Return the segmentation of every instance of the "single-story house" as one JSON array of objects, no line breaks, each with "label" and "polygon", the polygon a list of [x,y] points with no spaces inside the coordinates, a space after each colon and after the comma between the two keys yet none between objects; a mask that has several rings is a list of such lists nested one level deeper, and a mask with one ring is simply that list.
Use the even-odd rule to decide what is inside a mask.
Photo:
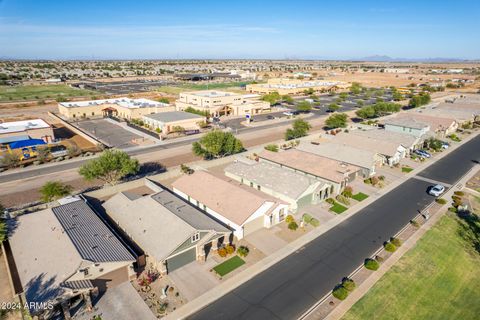
[{"label": "single-story house", "polygon": [[139,247],[144,251],[147,265],[153,267],[163,274],[173,271],[193,261],[204,261],[210,250],[214,250],[224,242],[229,242],[230,230],[221,224],[164,188],[153,194],[142,195],[126,192],[120,192],[105,202],[103,206],[111,220]]},{"label": "single-story house", "polygon": [[282,200],[290,204],[290,210],[294,212],[300,207],[304,205],[319,203],[330,196],[330,189],[331,185],[322,181],[289,170],[285,170],[275,165],[264,162],[249,161],[246,159],[236,160],[236,161],[224,169],[225,175],[241,183],[263,192],[269,195]]},{"label": "single-story house", "polygon": [[[62,205],[33,213],[25,214],[15,217],[10,237],[6,245],[10,248],[13,262],[8,266],[12,275],[17,274],[18,279],[12,279],[14,283],[20,283],[23,291],[18,293],[24,302],[33,303],[29,313],[35,315],[54,311],[43,309],[41,303],[50,303],[62,309],[68,320],[70,317],[69,302],[80,297],[85,301],[86,305],[91,307],[91,293],[98,294],[121,283],[134,279],[135,275],[133,265],[136,260],[135,253],[122,242],[88,205],[84,199],[75,197],[70,197],[61,201]],[[48,314],[43,314],[44,318],[49,318]]]},{"label": "single-story house", "polygon": [[[391,118],[384,121],[385,129],[387,130],[399,132],[405,132],[407,131],[400,128],[403,122],[404,127],[411,129],[413,125],[424,126],[422,127],[428,126],[430,133],[438,138],[443,138],[450,134],[455,132],[458,127],[457,121],[453,118],[438,117],[429,115],[422,114],[415,112],[411,112],[407,113],[403,113]],[[415,136],[420,137],[428,132],[419,131]]]},{"label": "single-story house", "polygon": [[334,195],[341,193],[345,186],[356,178],[360,170],[359,167],[343,162],[331,159],[307,152],[295,149],[290,150],[275,152],[263,150],[258,156],[260,162],[265,162],[279,166],[281,168],[302,174],[322,181],[330,185],[330,190],[329,194]]},{"label": "single-story house", "polygon": [[256,190],[237,183],[227,181],[205,171],[197,171],[192,174],[183,176],[176,180],[172,185],[173,191],[180,196],[202,209],[211,216],[232,228],[237,239],[241,239],[247,235],[262,228],[269,228],[285,219],[288,211],[288,204],[282,201],[266,195]]},{"label": "single-story house", "polygon": [[375,152],[380,156],[384,157],[383,162],[391,166],[400,162],[401,159],[406,157],[412,150],[422,146],[423,142],[423,137],[418,138],[412,135],[387,131],[384,129],[373,129],[371,130],[352,130],[348,133],[343,133],[337,134],[333,140],[336,143],[352,146],[361,149]]},{"label": "single-story house", "polygon": [[329,140],[320,140],[315,140],[310,143],[302,143],[296,147],[299,150],[315,154],[324,157],[354,165],[361,169],[361,173],[364,178],[370,177],[376,173],[376,167],[384,164],[384,157],[378,155],[375,151],[365,150],[348,145],[334,142],[333,139]]},{"label": "single-story house", "polygon": [[205,117],[196,114],[180,111],[172,111],[168,112],[164,112],[145,115],[142,118],[144,122],[154,129],[158,128],[164,133],[169,133],[175,130],[176,127],[180,127],[186,130],[199,130],[200,128],[199,123],[205,120]]},{"label": "single-story house", "polygon": [[467,122],[475,122],[480,123],[480,106],[479,99],[473,95],[468,95],[468,97],[456,99],[453,103],[440,103],[435,105],[427,106],[419,110],[414,110],[413,113],[445,118],[453,118],[460,125],[461,125]]}]

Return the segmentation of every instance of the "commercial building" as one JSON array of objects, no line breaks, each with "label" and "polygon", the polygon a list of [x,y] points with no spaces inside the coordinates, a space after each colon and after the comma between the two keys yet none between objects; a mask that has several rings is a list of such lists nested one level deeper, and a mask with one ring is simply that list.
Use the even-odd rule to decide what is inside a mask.
[{"label": "commercial building", "polygon": [[[33,315],[43,314],[44,318],[49,318],[48,312],[55,312],[46,308],[42,308],[42,304],[52,304],[58,309],[62,308],[66,318],[70,320],[69,302],[82,298],[86,306],[92,308],[91,295],[97,295],[120,284],[135,278],[133,264],[136,260],[133,254],[92,210],[82,198],[71,197],[60,201],[62,205],[33,213],[20,215],[15,219],[7,245],[10,249],[13,258],[8,268],[13,276],[13,283],[20,283],[22,288],[19,293],[23,302],[34,302],[29,312]],[[11,271],[16,269],[17,273]]]},{"label": "commercial building", "polygon": [[209,114],[213,116],[236,115],[252,115],[270,111],[271,108],[269,103],[261,100],[259,95],[253,94],[240,94],[236,93],[212,90],[206,90],[204,91],[185,92],[180,94],[179,99],[176,100],[176,107],[178,111],[182,111],[188,108],[192,108]]},{"label": "commercial building", "polygon": [[145,264],[157,269],[163,274],[173,271],[193,261],[204,261],[210,250],[214,250],[224,242],[228,243],[231,230],[222,225],[169,191],[158,186],[152,188],[158,191],[153,194],[143,195],[126,192],[118,193],[103,204],[108,216],[123,232],[132,241],[145,252]]},{"label": "commercial building", "polygon": [[294,172],[302,174],[308,177],[315,178],[330,185],[329,195],[336,195],[340,193],[348,183],[356,178],[360,170],[359,167],[343,162],[331,159],[295,149],[276,152],[265,150],[258,155],[259,161],[273,164],[283,169],[290,170]]},{"label": "commercial building", "polygon": [[251,93],[266,94],[276,92],[282,95],[295,95],[304,94],[304,91],[312,89],[316,92],[331,92],[340,89],[345,89],[350,86],[348,83],[339,81],[321,80],[311,80],[289,79],[276,78],[272,79],[269,79],[267,83],[252,84],[246,85],[246,91]]},{"label": "commercial building", "polygon": [[250,161],[246,159],[237,160],[224,169],[225,175],[243,184],[286,202],[290,204],[290,210],[296,212],[301,206],[312,204],[316,204],[329,197],[330,185],[318,180],[289,170],[285,170],[277,166],[264,162]]},{"label": "commercial building", "polygon": [[41,139],[46,143],[53,142],[55,139],[53,129],[51,125],[46,122],[42,119],[29,119],[31,120],[26,120],[10,122],[6,122],[0,123],[0,144],[5,144],[16,141],[32,139]]},{"label": "commercial building", "polygon": [[237,183],[233,181],[226,181],[207,172],[197,170],[192,174],[183,176],[177,180],[172,184],[173,190],[178,195],[197,206],[216,219],[220,221],[234,230],[234,235],[237,239],[241,239],[247,235],[262,228],[269,228],[279,223],[285,219],[288,211],[288,204],[282,201],[266,195],[261,192]]},{"label": "commercial building", "polygon": [[196,114],[180,111],[172,111],[168,112],[164,112],[146,115],[141,118],[147,124],[153,129],[159,128],[163,133],[169,133],[174,131],[175,127],[180,127],[186,130],[199,130],[200,128],[199,123],[205,120],[205,117]]},{"label": "commercial building", "polygon": [[124,97],[121,98],[98,100],[71,102],[63,102],[58,104],[58,110],[61,115],[67,119],[93,118],[98,117],[117,117],[127,119],[138,119],[145,115],[154,113],[174,111],[176,107],[163,103],[147,99],[132,99]]}]

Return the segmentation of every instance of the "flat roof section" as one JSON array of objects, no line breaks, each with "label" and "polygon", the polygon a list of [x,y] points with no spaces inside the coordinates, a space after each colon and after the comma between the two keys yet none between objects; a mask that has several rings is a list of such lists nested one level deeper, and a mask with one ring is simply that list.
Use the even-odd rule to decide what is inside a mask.
[{"label": "flat roof section", "polygon": [[202,116],[195,114],[186,112],[178,111],[172,111],[170,112],[165,112],[157,113],[146,115],[144,117],[165,123],[184,120],[195,119],[201,120],[206,118]]},{"label": "flat roof section", "polygon": [[49,124],[42,119],[29,119],[31,120],[26,120],[0,123],[0,134],[3,134],[17,132],[22,132],[28,130],[47,128],[51,127],[50,126]]}]

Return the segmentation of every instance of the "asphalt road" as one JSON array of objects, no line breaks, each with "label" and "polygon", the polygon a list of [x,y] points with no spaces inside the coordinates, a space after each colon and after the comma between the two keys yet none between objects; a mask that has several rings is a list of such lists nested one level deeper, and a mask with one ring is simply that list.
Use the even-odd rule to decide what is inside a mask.
[{"label": "asphalt road", "polygon": [[[398,232],[420,211],[435,199],[425,192],[431,184],[422,180],[411,178],[353,216],[309,243],[304,248],[289,256],[192,316],[189,319],[262,319],[294,319],[299,317],[339,283],[342,278],[350,274],[368,257],[381,247],[382,243]],[[424,177],[443,181],[452,185],[475,164],[472,160],[480,159],[480,135],[420,173]]]}]

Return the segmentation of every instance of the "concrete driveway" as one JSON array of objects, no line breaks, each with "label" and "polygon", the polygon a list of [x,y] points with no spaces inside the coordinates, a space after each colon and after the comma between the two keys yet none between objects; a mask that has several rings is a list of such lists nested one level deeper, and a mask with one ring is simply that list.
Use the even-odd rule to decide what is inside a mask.
[{"label": "concrete driveway", "polygon": [[257,249],[261,251],[266,255],[268,255],[282,248],[289,243],[275,235],[276,227],[272,227],[271,229],[261,229],[250,234],[245,237],[246,242],[247,241]]},{"label": "concrete driveway", "polygon": [[176,286],[179,292],[189,301],[190,301],[201,295],[214,287],[220,283],[220,280],[212,272],[208,271],[215,266],[216,262],[212,259],[207,259],[206,263],[200,263],[196,261],[190,263],[168,274],[168,276]]},{"label": "concrete driveway", "polygon": [[89,313],[84,313],[79,317],[75,317],[76,320],[91,320],[93,315],[99,315],[103,319],[157,319],[134,288],[130,282],[126,282],[107,290],[94,305],[95,312]]}]

